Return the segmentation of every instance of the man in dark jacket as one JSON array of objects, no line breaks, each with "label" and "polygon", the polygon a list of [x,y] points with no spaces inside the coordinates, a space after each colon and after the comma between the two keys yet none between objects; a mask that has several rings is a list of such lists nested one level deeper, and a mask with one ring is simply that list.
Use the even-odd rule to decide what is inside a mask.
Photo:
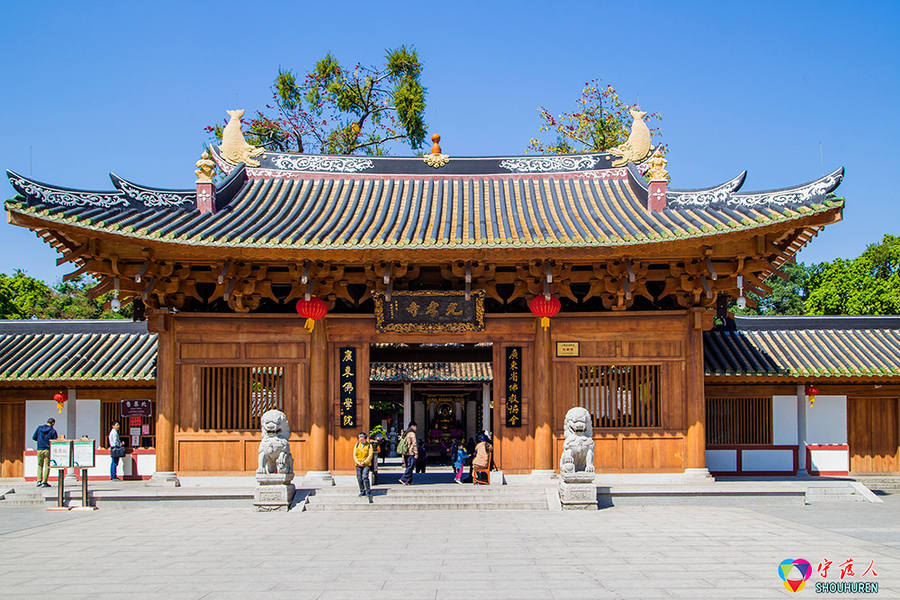
[{"label": "man in dark jacket", "polygon": [[51,487],[48,482],[50,469],[50,441],[58,438],[57,431],[54,429],[55,419],[49,418],[45,424],[38,427],[35,432],[32,439],[37,442],[38,473],[37,474],[37,487]]}]

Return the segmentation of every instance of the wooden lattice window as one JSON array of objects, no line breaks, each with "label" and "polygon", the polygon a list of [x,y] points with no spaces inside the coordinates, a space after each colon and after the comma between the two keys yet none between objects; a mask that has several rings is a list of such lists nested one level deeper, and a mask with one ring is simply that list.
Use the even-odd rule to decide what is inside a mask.
[{"label": "wooden lattice window", "polygon": [[772,397],[745,397],[743,398],[706,398],[706,444],[711,445],[746,445],[750,444],[769,445],[773,443]]},{"label": "wooden lattice window", "polygon": [[595,428],[652,428],[659,427],[659,402],[660,396],[659,383],[660,365],[579,365],[578,370],[578,405],[585,408],[592,414]]},{"label": "wooden lattice window", "polygon": [[201,367],[201,428],[211,430],[257,430],[260,426],[260,418],[262,414],[271,409],[283,410],[284,388],[284,366],[255,366],[251,367]]},{"label": "wooden lattice window", "polygon": [[[103,400],[101,404],[100,428],[101,432],[98,447],[109,448],[108,435],[113,421],[119,421],[120,425],[119,435],[122,442],[128,447],[132,447],[130,432],[132,417],[121,417],[121,400]],[[140,417],[141,432],[139,439],[139,447],[148,448],[155,448],[156,401],[151,401],[151,417]],[[143,434],[145,425],[149,433]]]}]

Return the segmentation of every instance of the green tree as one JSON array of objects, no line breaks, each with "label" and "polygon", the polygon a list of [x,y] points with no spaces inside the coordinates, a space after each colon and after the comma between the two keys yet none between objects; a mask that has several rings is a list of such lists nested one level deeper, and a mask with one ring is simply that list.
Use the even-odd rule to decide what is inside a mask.
[{"label": "green tree", "polygon": [[787,281],[777,276],[772,276],[765,282],[772,288],[772,292],[761,298],[752,292],[747,292],[746,297],[756,302],[755,308],[750,302],[744,309],[737,308],[732,300],[730,309],[734,314],[743,315],[801,315],[806,314],[805,302],[810,293],[810,278],[814,268],[801,263],[785,263],[780,270],[788,277]]},{"label": "green tree", "polygon": [[[540,133],[555,132],[556,138],[555,143],[546,143],[537,138],[531,139],[526,151],[544,154],[564,154],[598,152],[604,152],[625,142],[630,134],[632,119],[630,109],[640,108],[635,105],[628,105],[621,101],[617,92],[611,84],[601,88],[600,79],[595,79],[586,83],[581,95],[576,102],[576,110],[572,112],[565,112],[556,117],[544,107],[540,108],[541,123]],[[661,121],[660,113],[650,113],[643,118],[647,121]],[[652,135],[659,136],[658,128],[650,128]],[[665,146],[660,147],[665,153]]]},{"label": "green tree", "polygon": [[[385,65],[366,67],[358,63],[352,69],[340,65],[331,52],[318,61],[311,72],[299,77],[293,71],[280,69],[272,87],[274,102],[273,115],[259,111],[246,124],[246,136],[249,143],[276,151],[346,155],[355,154],[384,155],[390,142],[407,142],[413,150],[422,148],[427,128],[424,119],[426,89],[421,84],[422,64],[415,48],[400,47],[386,51]],[[220,141],[224,125],[206,127]]]},{"label": "green tree", "polygon": [[42,315],[51,295],[51,289],[42,281],[26,275],[25,271],[17,269],[11,277],[0,272],[0,319],[28,319]]},{"label": "green tree", "polygon": [[832,262],[814,265],[810,277],[810,294],[804,305],[808,314],[827,315],[900,315],[900,237],[886,234],[880,243],[869,245],[861,255],[853,259],[837,259]]},{"label": "green tree", "polygon": [[78,276],[67,282],[60,281],[54,286],[43,311],[38,314],[38,318],[51,319],[111,319],[132,317],[133,307],[129,304],[116,313],[107,307],[109,300],[112,296],[111,292],[94,299],[89,298],[88,291],[98,283],[95,279],[85,276]]}]

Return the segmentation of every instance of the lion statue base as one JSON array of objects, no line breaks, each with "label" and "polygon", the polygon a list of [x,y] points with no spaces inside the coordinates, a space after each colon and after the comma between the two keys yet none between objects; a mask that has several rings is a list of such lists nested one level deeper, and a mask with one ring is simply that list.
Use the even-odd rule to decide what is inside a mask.
[{"label": "lion statue base", "polygon": [[594,461],[594,442],[592,438],[592,416],[585,408],[576,407],[569,410],[565,416],[564,429],[565,436],[562,454],[560,460],[560,476],[563,481],[583,483],[593,481],[595,472]]}]

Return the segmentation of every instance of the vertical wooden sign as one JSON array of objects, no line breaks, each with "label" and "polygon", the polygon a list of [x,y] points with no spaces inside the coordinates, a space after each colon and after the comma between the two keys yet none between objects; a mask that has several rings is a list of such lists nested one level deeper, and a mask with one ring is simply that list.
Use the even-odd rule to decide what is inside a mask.
[{"label": "vertical wooden sign", "polygon": [[521,385],[522,381],[521,372],[521,359],[522,351],[521,347],[506,347],[506,427],[521,427],[521,415],[522,411],[521,396]]},{"label": "vertical wooden sign", "polygon": [[341,428],[356,428],[356,348],[350,347],[340,348],[340,361],[339,366],[340,374],[339,378],[340,386],[340,424]]}]

